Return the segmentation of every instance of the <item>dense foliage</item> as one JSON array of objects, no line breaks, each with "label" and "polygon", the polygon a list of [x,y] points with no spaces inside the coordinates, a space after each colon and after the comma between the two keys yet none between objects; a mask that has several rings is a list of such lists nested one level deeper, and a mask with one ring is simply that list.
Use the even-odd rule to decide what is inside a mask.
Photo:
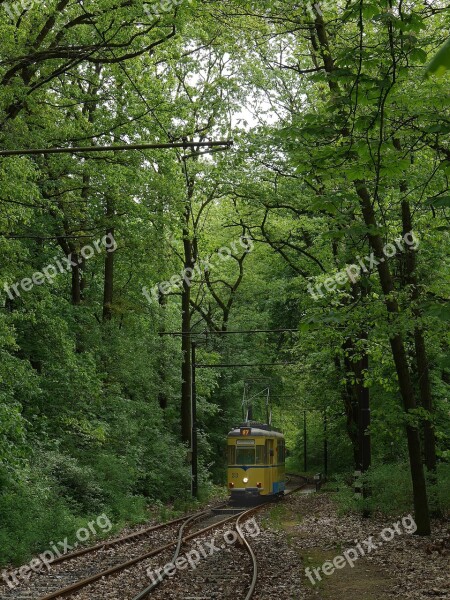
[{"label": "dense foliage", "polygon": [[[396,491],[402,489],[402,504],[415,508],[426,534],[427,500],[433,514],[449,509],[450,290],[449,285],[450,132],[448,34],[450,15],[442,1],[365,0],[302,5],[290,0],[177,1],[155,15],[147,2],[51,0],[23,8],[19,1],[0,5],[0,150],[234,139],[233,148],[218,153],[196,148],[0,156],[0,561],[19,561],[59,537],[64,538],[91,517],[106,512],[114,523],[145,518],[147,505],[190,497],[190,471],[186,453],[190,430],[190,337],[160,334],[183,331],[198,334],[197,364],[222,366],[197,369],[200,477],[203,493],[223,482],[225,433],[242,415],[242,397],[255,396],[254,415],[264,418],[263,392],[269,387],[275,423],[287,432],[291,466],[303,471],[305,423],[308,471],[322,471],[324,439],[328,448],[328,471],[343,476],[367,465],[367,437],[370,432],[373,470],[369,470],[367,490],[395,481],[363,502],[391,510]],[[363,403],[371,403],[371,427],[360,424]],[[259,333],[236,335],[229,332],[251,330]],[[411,465],[412,479],[402,465]]]}]

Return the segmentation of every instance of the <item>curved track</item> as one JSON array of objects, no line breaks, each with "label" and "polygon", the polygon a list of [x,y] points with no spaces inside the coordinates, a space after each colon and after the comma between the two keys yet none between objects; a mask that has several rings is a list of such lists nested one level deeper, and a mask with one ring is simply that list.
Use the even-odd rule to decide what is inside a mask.
[{"label": "curved track", "polygon": [[[28,584],[28,589],[17,588],[2,596],[2,600],[51,600],[71,596],[95,583],[127,570],[149,559],[166,553],[174,549],[173,563],[179,558],[183,545],[213,530],[219,530],[224,525],[234,520],[237,542],[227,550],[234,553],[242,549],[249,555],[251,573],[245,573],[245,579],[251,579],[244,600],[250,600],[254,593],[257,584],[258,570],[256,556],[242,528],[243,523],[254,513],[265,507],[267,502],[251,508],[232,508],[234,514],[228,516],[213,514],[213,510],[223,508],[224,504],[183,517],[90,547],[84,548],[56,559],[51,563],[52,571],[37,576],[37,585]],[[132,600],[145,600],[165,578],[164,571],[158,580],[140,591]],[[304,478],[292,476],[289,481],[290,489],[286,491],[286,495],[299,490],[308,485]],[[212,577],[221,580],[216,569]],[[136,575],[136,587],[138,588],[140,578]],[[226,579],[232,576],[221,575]],[[238,564],[244,564],[239,558]]]},{"label": "curved track", "polygon": [[57,558],[49,562],[51,568],[49,572],[32,573],[31,581],[23,582],[19,586],[10,590],[5,586],[1,591],[0,598],[6,600],[48,600],[69,595],[104,577],[111,575],[160,553],[174,544],[173,540],[179,525],[202,515],[209,514],[209,510],[185,516],[117,538],[75,551]]},{"label": "curved track", "polygon": [[[256,555],[243,530],[243,523],[254,513],[266,507],[268,503],[264,503],[250,509],[242,508],[239,513],[208,526],[183,538],[184,527],[189,523],[184,523],[180,529],[177,547],[171,561],[174,564],[179,557],[182,545],[186,542],[199,537],[204,533],[217,528],[231,521],[234,521],[234,527],[237,533],[238,543],[233,546],[235,552],[239,550],[243,550],[249,555],[251,574],[249,574],[250,582],[245,596],[245,600],[251,600],[254,594],[258,580],[258,567]],[[159,579],[141,591],[131,600],[146,600],[163,582],[168,576],[162,571]],[[292,475],[289,482],[291,485],[289,490],[285,492],[285,495],[296,492],[310,485],[307,479],[304,477]],[[213,575],[208,574],[207,579],[215,581],[215,585],[219,588],[219,582],[221,578],[227,578],[227,575],[217,575],[217,571],[214,566],[215,574]]]}]

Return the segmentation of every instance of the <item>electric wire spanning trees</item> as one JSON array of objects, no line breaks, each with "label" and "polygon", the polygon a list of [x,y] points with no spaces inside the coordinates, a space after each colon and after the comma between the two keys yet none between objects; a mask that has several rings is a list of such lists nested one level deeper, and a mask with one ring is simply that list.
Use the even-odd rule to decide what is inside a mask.
[{"label": "electric wire spanning trees", "polygon": [[216,148],[216,151],[229,149],[233,144],[233,140],[222,140],[224,141],[187,142],[189,141],[162,143],[134,143],[97,146],[75,147],[60,147],[33,149],[0,150],[0,156],[9,156],[61,154],[61,153],[74,154],[98,152],[119,151],[132,151],[158,149],[174,149],[178,148],[185,149],[195,149],[204,147],[209,148]]}]

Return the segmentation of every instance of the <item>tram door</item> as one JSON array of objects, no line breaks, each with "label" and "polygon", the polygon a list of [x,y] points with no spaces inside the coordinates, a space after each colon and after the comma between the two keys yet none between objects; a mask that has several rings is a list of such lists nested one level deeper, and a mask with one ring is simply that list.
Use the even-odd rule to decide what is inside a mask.
[{"label": "tram door", "polygon": [[[266,448],[267,464],[273,467],[275,458],[274,455],[274,444],[273,440],[266,440]],[[267,493],[272,493],[273,485],[274,469],[269,467],[268,471],[267,480],[268,486],[269,488]]]}]

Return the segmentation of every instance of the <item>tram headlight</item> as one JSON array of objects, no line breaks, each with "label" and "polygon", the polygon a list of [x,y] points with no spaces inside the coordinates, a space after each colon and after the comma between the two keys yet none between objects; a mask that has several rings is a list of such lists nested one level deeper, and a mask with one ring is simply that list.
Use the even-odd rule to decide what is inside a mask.
[{"label": "tram headlight", "polygon": [[248,483],[248,481],[249,481],[247,477],[244,477],[243,480],[244,483]]}]

